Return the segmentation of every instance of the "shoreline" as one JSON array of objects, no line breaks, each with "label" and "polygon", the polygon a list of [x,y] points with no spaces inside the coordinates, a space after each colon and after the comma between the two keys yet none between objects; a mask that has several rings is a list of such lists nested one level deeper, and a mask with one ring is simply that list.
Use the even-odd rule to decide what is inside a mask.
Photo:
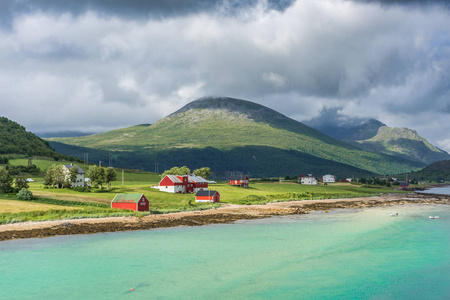
[{"label": "shoreline", "polygon": [[377,206],[387,206],[409,204],[450,204],[450,195],[425,194],[413,193],[415,194],[385,195],[375,197],[317,200],[290,201],[284,202],[268,203],[264,205],[242,205],[226,204],[219,208],[200,211],[181,212],[165,214],[151,215],[140,218],[136,217],[114,217],[90,219],[78,219],[51,221],[15,223],[0,225],[0,241],[30,238],[41,238],[62,235],[89,234],[107,232],[138,230],[184,226],[199,226],[211,224],[222,224],[229,223],[239,220],[245,220],[265,218],[275,216],[306,214],[310,211],[320,211],[347,208],[361,208]]}]

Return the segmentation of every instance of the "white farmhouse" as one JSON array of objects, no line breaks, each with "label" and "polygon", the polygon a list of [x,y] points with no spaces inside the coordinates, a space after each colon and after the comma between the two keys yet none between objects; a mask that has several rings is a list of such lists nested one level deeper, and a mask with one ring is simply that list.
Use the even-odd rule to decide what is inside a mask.
[{"label": "white farmhouse", "polygon": [[85,186],[85,172],[77,165],[73,165],[73,163],[69,164],[71,165],[62,165],[62,169],[65,175],[65,180],[67,181],[71,180],[69,179],[70,173],[70,169],[74,167],[78,168],[78,171],[77,176],[75,182],[72,182],[71,185],[73,187],[78,186],[76,187],[81,187]]},{"label": "white farmhouse", "polygon": [[335,183],[336,181],[336,177],[334,175],[326,174],[328,175],[323,175],[322,178],[323,183]]},{"label": "white farmhouse", "polygon": [[301,175],[300,182],[301,184],[308,185],[318,185],[318,183],[317,179],[314,175],[310,174],[306,175]]}]

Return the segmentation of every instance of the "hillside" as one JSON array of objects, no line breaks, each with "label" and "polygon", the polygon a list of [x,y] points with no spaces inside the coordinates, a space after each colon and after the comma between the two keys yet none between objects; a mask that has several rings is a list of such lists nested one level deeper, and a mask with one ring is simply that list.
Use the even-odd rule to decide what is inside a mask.
[{"label": "hillside", "polygon": [[357,141],[363,149],[387,154],[395,156],[409,159],[428,164],[438,161],[450,159],[450,155],[446,152],[439,149],[431,144],[419,135],[416,131],[406,128],[391,128],[386,126],[382,126],[378,130],[377,134],[370,139]]},{"label": "hillside", "polygon": [[53,151],[48,142],[38,137],[34,134],[26,131],[25,127],[24,127],[19,124],[4,117],[0,117],[0,154],[23,154],[29,156],[63,157],[61,155]]},{"label": "hillside", "polygon": [[373,137],[377,134],[379,128],[386,125],[378,120],[370,119],[356,124],[353,123],[349,124],[339,124],[339,126],[335,120],[329,120],[329,122],[333,124],[328,124],[314,125],[313,128],[330,136],[336,139],[352,143],[356,142],[356,141],[369,139]]},{"label": "hillside", "polygon": [[450,160],[443,161],[439,161],[432,164],[426,167],[421,170],[402,175],[414,180],[422,181],[445,182],[447,183],[450,182]]},{"label": "hillside", "polygon": [[339,140],[344,141],[359,147],[363,150],[390,155],[428,164],[438,161],[450,159],[450,155],[434,146],[422,137],[414,130],[406,128],[390,128],[378,120],[372,119],[361,122],[351,122],[342,124],[338,124],[337,120],[328,120],[326,124],[320,124],[313,122],[314,128]]},{"label": "hillside", "polygon": [[[264,106],[247,101],[230,98],[215,98],[210,97],[199,99],[188,104],[179,110],[151,125],[140,125],[89,136],[74,138],[58,138],[50,140],[60,143],[104,151],[113,151],[117,154],[124,156],[124,151],[132,152],[136,155],[151,155],[155,157],[159,153],[169,153],[183,152],[185,157],[190,157],[189,153],[195,152],[199,160],[207,161],[211,160],[206,149],[213,149],[225,155],[230,155],[240,149],[245,149],[246,156],[244,165],[230,166],[222,162],[216,169],[222,171],[240,170],[255,160],[253,151],[261,151],[256,159],[258,166],[266,165],[268,170],[277,169],[280,164],[289,163],[291,170],[295,169],[297,174],[315,172],[314,169],[307,169],[303,163],[293,164],[291,157],[302,157],[302,161],[310,161],[312,165],[322,165],[326,167],[331,162],[358,169],[362,172],[383,173],[397,173],[423,167],[423,164],[365,151],[344,142],[337,140]],[[268,154],[271,150],[283,154],[277,155],[277,162]],[[183,160],[189,165],[190,161],[181,157],[177,160]],[[76,155],[73,147],[71,155]],[[286,157],[286,151],[292,154]]]}]

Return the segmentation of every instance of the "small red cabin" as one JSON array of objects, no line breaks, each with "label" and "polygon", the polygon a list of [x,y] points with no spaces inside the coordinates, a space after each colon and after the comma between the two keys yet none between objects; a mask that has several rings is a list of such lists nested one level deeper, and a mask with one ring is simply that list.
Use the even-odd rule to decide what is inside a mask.
[{"label": "small red cabin", "polygon": [[198,202],[212,202],[216,203],[220,202],[220,195],[217,191],[211,190],[201,190],[197,192],[195,196],[195,201]]},{"label": "small red cabin", "polygon": [[114,198],[111,203],[111,207],[113,208],[120,209],[127,209],[137,211],[149,211],[149,200],[143,195],[145,194],[117,194]]},{"label": "small red cabin", "polygon": [[250,187],[249,186],[249,180],[248,176],[238,175],[234,176],[233,175],[228,183],[228,185],[236,186],[240,186],[246,188]]}]

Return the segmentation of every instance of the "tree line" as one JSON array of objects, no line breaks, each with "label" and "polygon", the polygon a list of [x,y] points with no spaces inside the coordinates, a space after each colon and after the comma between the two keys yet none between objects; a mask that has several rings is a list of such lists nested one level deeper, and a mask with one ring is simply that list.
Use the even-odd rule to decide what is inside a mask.
[{"label": "tree line", "polygon": [[[172,168],[163,172],[162,177],[164,177],[167,175],[187,175],[191,174],[191,171],[187,166],[179,167],[176,166]],[[208,167],[203,167],[198,169],[197,169],[192,172],[195,175],[206,179],[210,177],[212,174],[211,169]]]},{"label": "tree line", "polygon": [[[67,172],[67,168],[63,165],[53,164],[48,169],[44,177],[44,187],[50,187],[63,188],[72,187],[76,183],[77,177],[79,173],[79,168],[77,165],[73,165]],[[89,179],[91,187],[95,186],[102,189],[104,184],[107,183],[107,189],[109,190],[111,186],[112,181],[116,180],[117,176],[117,172],[111,167],[103,167],[95,165],[91,165],[88,170],[85,174]],[[83,184],[84,187],[84,181]]]}]

